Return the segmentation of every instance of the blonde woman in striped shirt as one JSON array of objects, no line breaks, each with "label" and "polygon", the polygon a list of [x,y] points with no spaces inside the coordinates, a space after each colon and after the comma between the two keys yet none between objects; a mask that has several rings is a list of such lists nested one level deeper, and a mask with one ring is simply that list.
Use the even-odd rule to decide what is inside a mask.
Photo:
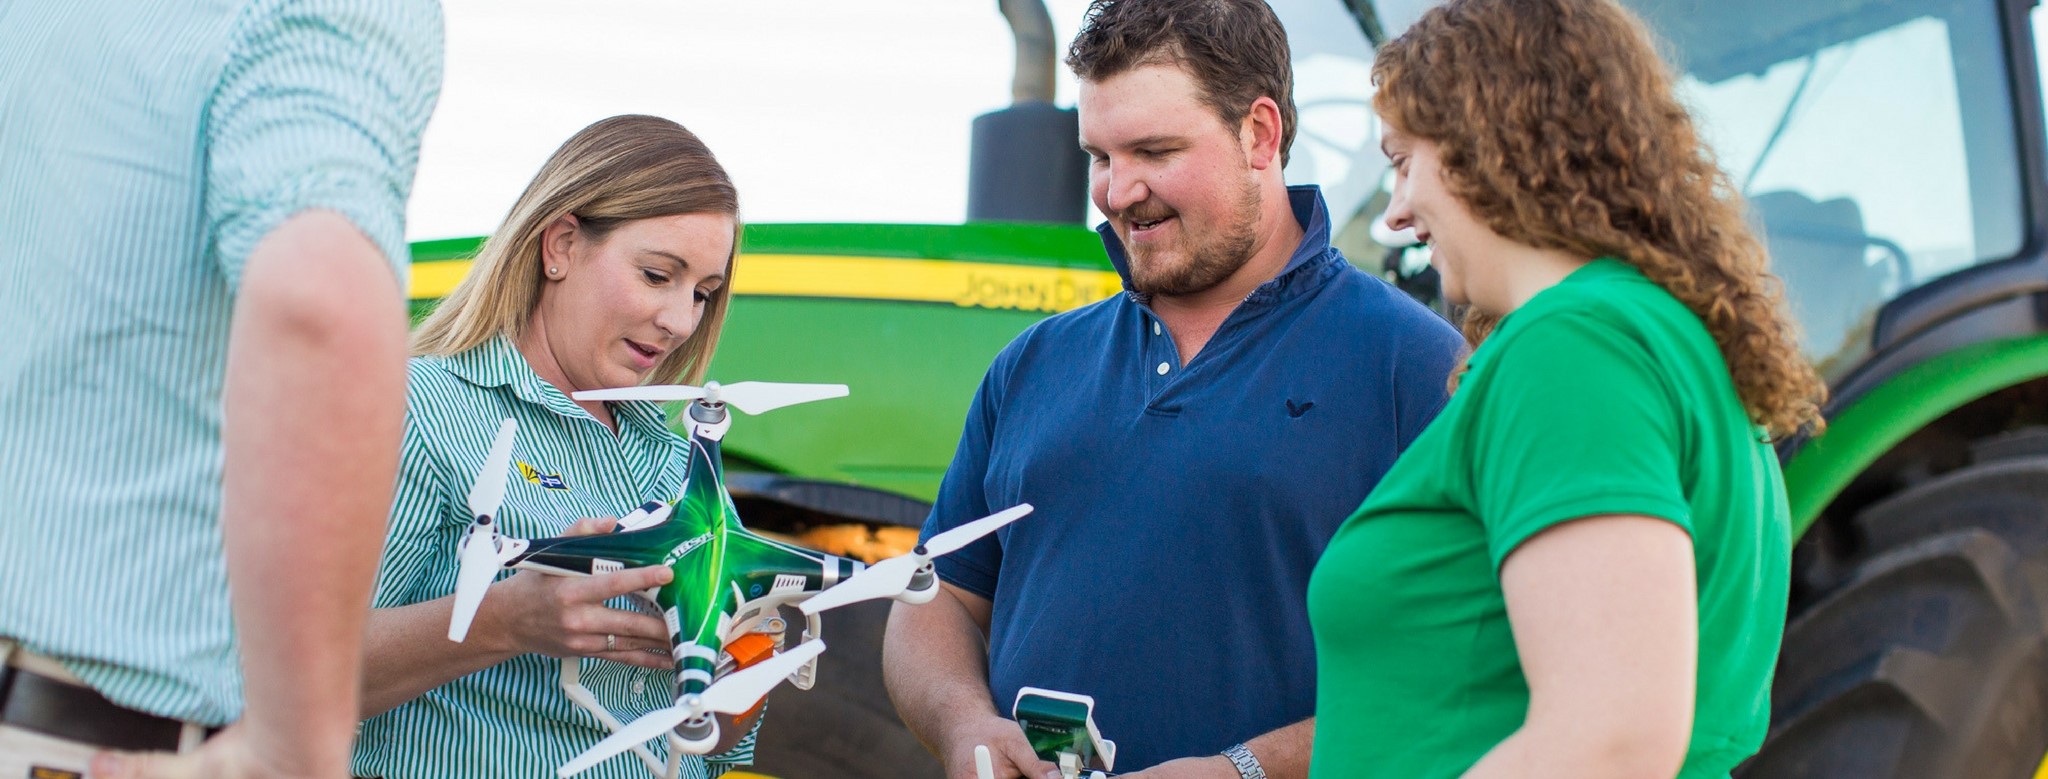
[{"label": "blonde woman in striped shirt", "polygon": [[[447,640],[460,537],[470,520],[463,501],[501,419],[518,420],[514,472],[499,519],[513,538],[610,531],[617,517],[650,499],[671,499],[682,489],[690,451],[652,403],[573,402],[571,392],[655,382],[698,382],[711,357],[725,313],[738,231],[736,192],[724,170],[696,136],[671,121],[642,115],[602,120],[575,135],[551,157],[480,252],[468,277],[414,333],[400,477],[368,630],[363,707],[368,715],[354,755],[354,773],[369,778],[544,776],[609,733],[562,692],[560,658],[570,660],[597,701],[625,721],[673,702],[667,630],[659,618],[632,610],[616,596],[668,582],[669,570],[651,567],[577,579],[522,572],[494,582],[463,644]],[[752,759],[751,723],[725,723],[726,742],[711,757],[684,759],[684,777],[711,777]],[[629,753],[597,765],[584,778],[645,777],[647,767]]]}]

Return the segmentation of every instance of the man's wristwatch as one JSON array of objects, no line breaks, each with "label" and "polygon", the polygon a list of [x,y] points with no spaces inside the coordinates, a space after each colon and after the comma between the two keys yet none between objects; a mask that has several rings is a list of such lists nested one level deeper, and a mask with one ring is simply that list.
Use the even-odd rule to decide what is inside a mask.
[{"label": "man's wristwatch", "polygon": [[1221,753],[1233,763],[1241,779],[1267,779],[1267,775],[1256,757],[1245,744],[1240,743],[1225,750]]}]

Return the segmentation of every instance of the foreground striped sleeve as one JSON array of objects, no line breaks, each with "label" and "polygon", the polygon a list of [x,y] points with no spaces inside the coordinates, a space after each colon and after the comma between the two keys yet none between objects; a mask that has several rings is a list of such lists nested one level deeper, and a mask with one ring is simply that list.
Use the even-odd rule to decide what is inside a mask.
[{"label": "foreground striped sleeve", "polygon": [[404,233],[406,203],[416,170],[421,137],[437,99],[442,75],[442,16],[435,0],[262,0],[251,4],[238,19],[221,81],[208,108],[206,218],[220,268],[231,285],[238,288],[244,263],[258,242],[289,217],[311,208],[342,214],[380,249],[403,283],[410,256]]},{"label": "foreground striped sleeve", "polygon": [[[454,563],[446,557],[447,510],[455,493],[452,482],[435,455],[416,400],[409,403],[404,430],[398,476],[383,554],[376,579],[373,606],[382,609],[428,600],[419,592],[424,578]],[[414,360],[414,398],[421,390],[419,372],[424,369]]]}]

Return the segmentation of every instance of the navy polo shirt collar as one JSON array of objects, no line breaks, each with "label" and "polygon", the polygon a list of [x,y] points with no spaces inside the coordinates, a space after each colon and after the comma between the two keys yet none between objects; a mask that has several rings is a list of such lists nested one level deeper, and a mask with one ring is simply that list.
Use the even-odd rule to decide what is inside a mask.
[{"label": "navy polo shirt collar", "polygon": [[[591,415],[559,389],[539,376],[508,337],[501,334],[473,348],[443,358],[450,373],[479,388],[507,387],[521,400],[547,409],[562,416],[597,421]],[[621,425],[633,425],[641,434],[656,438],[680,438],[666,426],[666,417],[657,404],[643,401],[626,401],[611,403],[614,415]]]},{"label": "navy polo shirt collar", "polygon": [[[1315,286],[1312,282],[1333,273],[1344,261],[1330,244],[1331,226],[1326,205],[1316,185],[1298,185],[1287,187],[1290,209],[1303,231],[1303,236],[1287,263],[1277,275],[1253,290],[1245,299],[1246,304],[1278,303]],[[1127,252],[1108,221],[1095,228],[1103,241],[1106,253],[1121,279],[1126,296],[1135,303],[1148,304],[1150,296],[1132,289]]]}]

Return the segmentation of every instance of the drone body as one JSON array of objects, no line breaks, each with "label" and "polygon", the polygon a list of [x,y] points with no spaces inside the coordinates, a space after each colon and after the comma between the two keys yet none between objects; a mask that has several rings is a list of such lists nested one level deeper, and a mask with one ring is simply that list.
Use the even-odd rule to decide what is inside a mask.
[{"label": "drone body", "polygon": [[[862,562],[811,551],[755,535],[741,525],[723,486],[717,439],[727,424],[698,425],[691,438],[692,458],[687,486],[666,520],[645,528],[592,536],[577,536],[535,540],[507,565],[563,575],[596,575],[628,568],[661,565],[674,571],[671,581],[646,597],[667,622],[676,666],[677,698],[701,692],[714,681],[721,652],[727,642],[757,630],[779,632],[779,606],[797,601],[838,583],[865,568]],[[814,664],[807,664],[795,680],[799,687],[809,688]],[[814,617],[807,639],[818,635]],[[706,747],[716,734],[705,734]]]},{"label": "drone body", "polygon": [[[727,404],[755,414],[793,403],[845,395],[843,385],[784,385],[749,382],[725,387],[637,387],[575,394],[578,400],[689,400],[691,461],[683,492],[672,506],[652,501],[621,520],[617,533],[521,540],[499,536],[495,517],[508,473],[516,425],[507,419],[469,497],[474,521],[463,541],[450,640],[462,641],[492,579],[503,569],[527,569],[553,575],[593,576],[636,567],[664,565],[675,574],[665,586],[634,594],[662,615],[671,634],[676,704],[622,725],[579,685],[573,659],[563,661],[564,692],[615,733],[559,769],[567,777],[621,752],[634,751],[655,773],[673,775],[679,765],[673,758],[665,768],[641,744],[656,738],[668,738],[672,755],[708,753],[720,739],[715,714],[743,714],[785,677],[804,690],[814,682],[816,656],[823,651],[819,611],[880,596],[918,603],[928,601],[938,589],[929,561],[1029,512],[1024,505],[958,529],[905,556],[883,561],[852,588],[838,587],[869,570],[862,562],[810,550],[753,534],[742,525],[725,486],[719,446],[732,421]],[[780,637],[786,630],[781,607],[798,606],[808,619],[799,644],[745,669],[724,650],[749,633]],[[830,589],[832,597],[811,599]]]}]

